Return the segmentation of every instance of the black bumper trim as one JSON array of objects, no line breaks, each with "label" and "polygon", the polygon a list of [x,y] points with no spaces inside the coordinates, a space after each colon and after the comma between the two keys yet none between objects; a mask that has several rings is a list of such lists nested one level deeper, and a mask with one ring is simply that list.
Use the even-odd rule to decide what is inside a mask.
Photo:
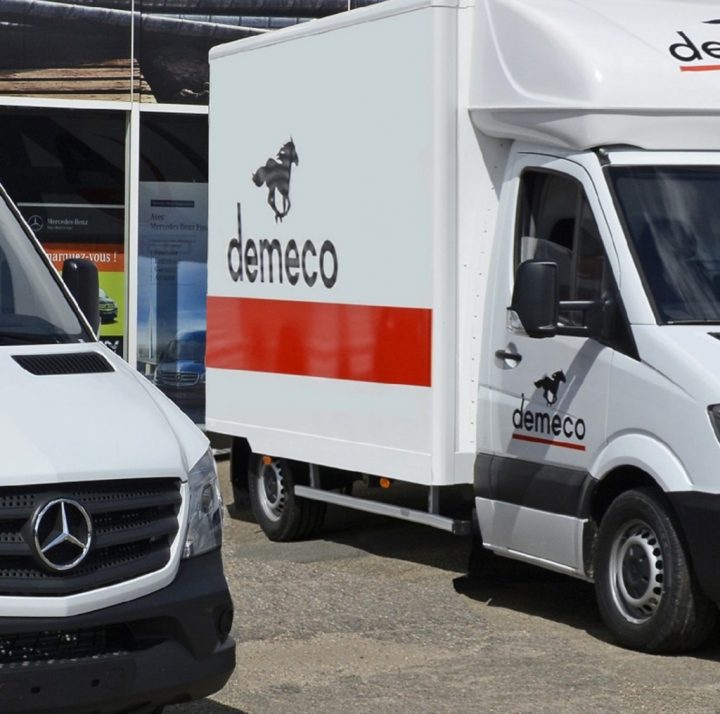
[{"label": "black bumper trim", "polygon": [[478,453],[474,464],[474,496],[508,503],[527,508],[583,519],[588,517],[591,493],[597,483],[585,470],[488,454]]},{"label": "black bumper trim", "polygon": [[701,589],[713,601],[720,604],[720,495],[697,492],[672,492],[666,494],[670,501],[678,519],[689,549],[689,556]]},{"label": "black bumper trim", "polygon": [[182,562],[175,580],[166,588],[141,598],[101,610],[69,618],[0,618],[0,636],[45,631],[71,631],[126,623],[132,634],[133,646],[126,650],[94,657],[0,665],[0,711],[4,714],[110,714],[136,708],[149,711],[161,705],[189,701],[204,697],[222,688],[232,673],[235,663],[235,642],[221,633],[221,619],[233,607],[222,569],[220,550],[216,551]]}]

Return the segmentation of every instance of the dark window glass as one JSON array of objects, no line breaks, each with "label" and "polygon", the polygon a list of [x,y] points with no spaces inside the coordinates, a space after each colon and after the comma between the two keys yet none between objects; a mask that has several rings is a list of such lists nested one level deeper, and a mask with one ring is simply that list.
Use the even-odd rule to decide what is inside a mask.
[{"label": "dark window glass", "polygon": [[[607,260],[595,220],[586,197],[579,183],[569,177],[549,172],[527,171],[522,176],[516,247],[516,263],[532,259],[554,262],[558,265],[559,300],[598,300],[608,291],[610,282]],[[584,320],[582,312],[560,311],[561,322],[568,325],[582,325]]]},{"label": "dark window glass", "polygon": [[119,112],[71,111],[43,111],[13,110],[5,108],[0,115],[0,179],[15,202],[124,205],[125,187],[125,140],[126,122],[124,114]]},{"label": "dark window glass", "polygon": [[140,140],[141,151],[140,162],[140,181],[208,182],[208,121],[206,116],[198,115],[156,114],[145,113],[142,118]]},{"label": "dark window glass", "polygon": [[655,308],[659,321],[665,323],[691,323],[720,322],[720,200],[720,169],[716,167],[649,167],[613,167],[609,169],[609,176],[635,255],[638,267]]},{"label": "dark window glass", "polygon": [[89,338],[69,304],[33,241],[28,237],[5,200],[0,197],[0,345],[35,344],[46,344],[83,341]]},{"label": "dark window glass", "polygon": [[519,259],[521,262],[530,259],[545,260],[557,263],[558,267],[560,300],[570,299],[571,291],[571,271],[575,237],[575,230],[579,191],[577,184],[568,178],[556,174],[533,172],[525,172],[522,181],[520,225]]}]

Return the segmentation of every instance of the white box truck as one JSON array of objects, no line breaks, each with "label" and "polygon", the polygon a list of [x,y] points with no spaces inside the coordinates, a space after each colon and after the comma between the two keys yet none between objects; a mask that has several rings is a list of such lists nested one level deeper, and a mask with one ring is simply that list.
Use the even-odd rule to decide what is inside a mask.
[{"label": "white box truck", "polygon": [[[255,516],[270,539],[306,537],[320,526],[324,503],[342,504],[466,533],[473,513],[447,515],[445,491],[474,489],[471,501],[485,548],[595,583],[601,615],[620,644],[654,652],[692,648],[710,634],[720,596],[720,381],[715,366],[720,348],[720,18],[712,4],[698,0],[398,0],[216,48],[211,53],[207,422],[210,429],[233,436],[233,477],[238,493],[246,486]],[[354,482],[383,478],[426,487],[428,509],[416,510],[352,494]]]},{"label": "white box truck", "polygon": [[159,712],[165,705],[203,697],[223,687],[233,670],[236,650],[230,634],[233,610],[220,556],[222,511],[215,464],[205,436],[153,384],[96,340],[100,317],[97,269],[88,260],[67,260],[63,269],[64,284],[15,207],[0,188],[0,412],[2,455],[0,466],[0,713],[95,714]]}]

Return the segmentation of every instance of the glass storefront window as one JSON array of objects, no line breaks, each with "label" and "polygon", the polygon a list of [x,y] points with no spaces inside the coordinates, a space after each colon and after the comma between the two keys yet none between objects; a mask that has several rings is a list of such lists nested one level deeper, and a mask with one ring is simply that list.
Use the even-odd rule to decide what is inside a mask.
[{"label": "glass storefront window", "polygon": [[197,423],[204,423],[205,393],[205,349],[207,270],[207,117],[151,113],[142,115],[140,137],[139,230],[137,349],[137,367]]},{"label": "glass storefront window", "polygon": [[100,339],[119,355],[124,355],[125,319],[125,150],[126,115],[122,112],[12,109],[6,108],[0,116],[0,179],[57,268],[61,269],[64,260],[73,257],[89,258],[98,266],[100,280]]}]

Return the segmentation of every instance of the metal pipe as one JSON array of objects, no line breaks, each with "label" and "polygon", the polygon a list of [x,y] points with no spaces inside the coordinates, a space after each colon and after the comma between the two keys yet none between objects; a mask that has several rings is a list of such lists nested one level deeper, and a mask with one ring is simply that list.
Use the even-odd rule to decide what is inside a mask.
[{"label": "metal pipe", "polygon": [[[382,0],[136,0],[136,7],[140,7],[142,14],[166,13],[189,14],[218,14],[264,16],[303,17],[315,18],[334,14],[354,8],[375,4]],[[129,11],[131,7],[131,0],[55,0],[55,4],[74,4],[85,7],[125,10]]]},{"label": "metal pipe", "polygon": [[61,23],[72,23],[73,27],[111,27],[130,31],[133,20],[142,22],[142,33],[171,35],[175,37],[198,38],[220,42],[252,36],[268,30],[186,20],[115,9],[85,6],[75,3],[55,2],[48,0],[0,0],[0,16],[5,21],[16,21],[31,25],[51,25],[56,27]]}]

